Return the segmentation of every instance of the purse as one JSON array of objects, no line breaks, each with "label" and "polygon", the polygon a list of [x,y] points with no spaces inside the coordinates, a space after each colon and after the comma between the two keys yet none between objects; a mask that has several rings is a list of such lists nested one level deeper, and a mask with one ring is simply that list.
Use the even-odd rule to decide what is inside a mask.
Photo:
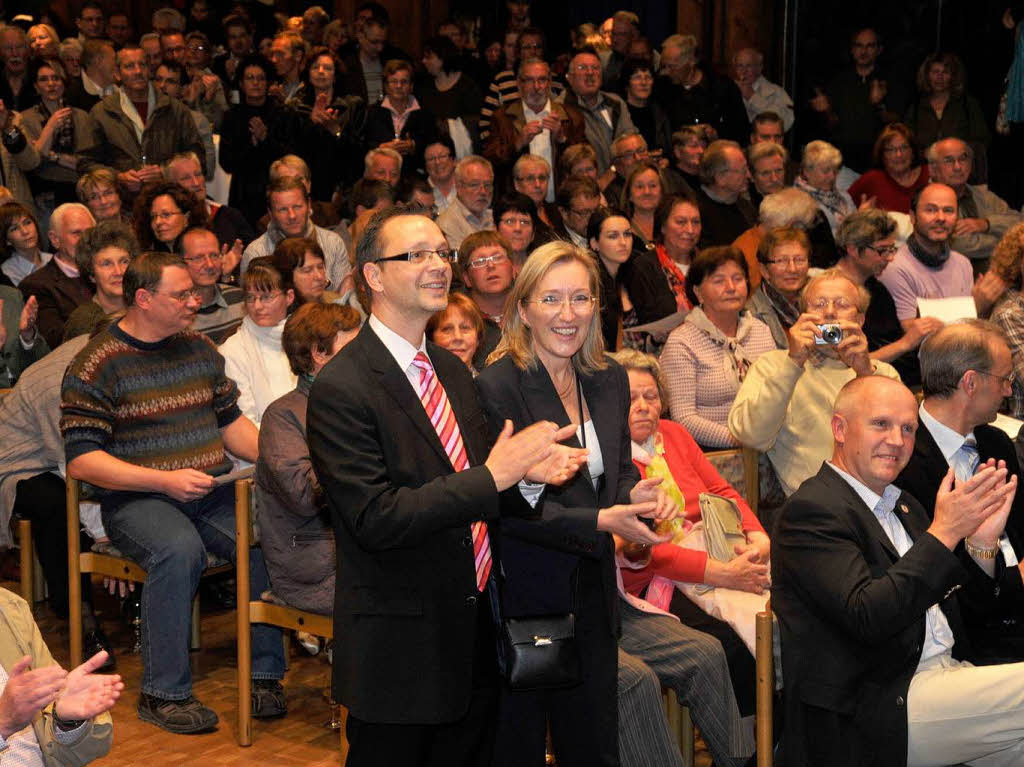
[{"label": "purse", "polygon": [[[574,686],[582,681],[579,652],[575,637],[575,614],[570,612],[563,614],[553,614],[502,619],[499,640],[499,663],[510,688],[519,691],[554,689]],[[576,381],[581,425],[583,421],[582,394],[578,375]],[[575,576],[574,603],[578,601],[579,578]],[[582,446],[586,447],[585,429],[581,428]]]},{"label": "purse", "polygon": [[711,493],[700,493],[699,504],[704,527],[704,537],[706,550],[709,557],[722,562],[729,562],[735,555],[734,545],[746,543],[746,539],[742,526],[742,514],[736,503],[731,499]]},{"label": "purse", "polygon": [[579,655],[575,639],[575,618],[573,613],[505,619],[502,625],[502,640],[506,680],[512,690],[528,690],[553,689],[574,686],[582,681]]}]

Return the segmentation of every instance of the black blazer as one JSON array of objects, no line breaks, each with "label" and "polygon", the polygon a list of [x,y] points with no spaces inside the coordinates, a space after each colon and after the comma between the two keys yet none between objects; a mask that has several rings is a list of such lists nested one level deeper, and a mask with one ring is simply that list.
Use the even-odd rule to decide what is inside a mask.
[{"label": "black blazer", "polygon": [[[624,369],[610,360],[607,368],[581,378],[582,388],[597,433],[605,468],[602,482],[596,492],[588,474],[582,470],[563,487],[547,486],[530,516],[507,515],[503,518],[501,546],[503,575],[502,609],[505,616],[514,616],[565,613],[573,608],[576,567],[599,568],[583,581],[601,583],[610,631],[618,635],[617,590],[614,567],[614,549],[611,536],[596,529],[597,510],[619,503],[629,503],[629,492],[640,478],[631,458],[631,444],[628,431],[629,385]],[[507,356],[485,368],[476,379],[482,405],[494,431],[501,428],[506,418],[512,420],[517,431],[542,419],[564,426],[571,423],[546,370],[539,362],[534,369],[520,370]],[[529,508],[517,493],[503,495],[503,503],[517,502]],[[567,444],[581,446],[575,435]]]},{"label": "black blazer", "polygon": [[[968,572],[978,586],[969,603],[961,597],[961,604],[974,649],[980,657],[1006,661],[1024,659],[1020,654],[1024,637],[1024,588],[1019,567],[1006,567],[1002,555],[997,555],[995,579],[990,578],[977,566],[961,544],[956,551]],[[933,515],[938,488],[949,467],[933,437],[923,423],[917,432],[914,450],[910,460],[894,483],[920,500],[929,518]],[[992,458],[1005,461],[1009,473],[1017,475],[1020,481],[1020,468],[1014,444],[1004,432],[990,425],[978,425],[974,430],[981,462]],[[1024,492],[1018,489],[1006,526],[1006,534],[1018,557],[1024,556]],[[990,597],[981,602],[975,599],[975,595]]]},{"label": "black blazer", "polygon": [[925,611],[938,602],[957,640],[953,654],[960,659],[969,654],[956,598],[949,598],[969,577],[957,557],[927,531],[928,518],[920,504],[904,491],[896,504],[896,514],[915,544],[900,558],[875,516],[853,489],[830,467],[824,464],[816,476],[806,480],[781,510],[772,538],[772,606],[780,624],[784,689],[785,727],[782,744],[786,766],[905,767],[907,752],[907,690],[920,658],[925,632]]},{"label": "black blazer", "polygon": [[[471,695],[478,603],[470,525],[481,518],[492,524],[499,514],[499,497],[490,472],[481,465],[488,455],[488,423],[478,403],[469,368],[452,354],[428,342],[427,350],[457,418],[471,467],[456,474],[418,396],[386,347],[367,324],[360,332],[319,374],[311,389],[307,419],[307,437],[314,469],[327,497],[337,543],[337,571],[335,605],[334,695],[358,718],[372,722],[432,724],[455,721],[466,713]],[[489,529],[493,552],[497,525]]]},{"label": "black blazer", "polygon": [[[401,134],[401,138],[415,140],[415,152],[403,158],[402,169],[403,176],[409,177],[423,170],[423,153],[426,147],[437,139],[438,135],[437,123],[432,113],[423,106],[409,114]],[[375,148],[396,138],[391,113],[388,109],[378,104],[370,107],[366,113],[364,132],[365,151]]]}]

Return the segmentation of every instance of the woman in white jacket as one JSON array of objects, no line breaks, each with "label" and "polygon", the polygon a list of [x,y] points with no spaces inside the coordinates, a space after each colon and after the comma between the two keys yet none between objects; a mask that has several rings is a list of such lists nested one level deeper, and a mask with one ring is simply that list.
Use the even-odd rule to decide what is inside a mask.
[{"label": "woman in white jacket", "polygon": [[237,332],[226,340],[219,348],[226,361],[225,372],[239,387],[238,407],[258,428],[264,411],[271,402],[295,388],[297,379],[291,369],[282,347],[282,335],[285,322],[295,297],[290,275],[284,275],[274,267],[269,256],[253,259],[243,277],[242,285],[245,295],[245,316]]}]

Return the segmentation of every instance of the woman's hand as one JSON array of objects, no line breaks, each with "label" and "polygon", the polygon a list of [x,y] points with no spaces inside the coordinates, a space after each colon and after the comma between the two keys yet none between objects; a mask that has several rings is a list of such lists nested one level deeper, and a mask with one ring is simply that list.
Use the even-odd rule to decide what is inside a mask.
[{"label": "woman's hand", "polygon": [[48,120],[43,130],[52,133],[72,118],[72,107],[64,107],[55,111]]},{"label": "woman's hand", "polygon": [[768,565],[762,562],[760,554],[756,547],[736,545],[737,556],[725,564],[708,556],[705,572],[704,583],[712,586],[730,588],[761,595],[769,585]]},{"label": "woman's hand", "polygon": [[244,250],[242,241],[236,238],[233,244],[229,247],[226,243],[221,246],[222,259],[222,274],[231,274],[240,263]]},{"label": "woman's hand", "polygon": [[[19,325],[19,332],[21,340],[26,344],[33,344],[37,336],[38,302],[36,296],[32,295],[25,303],[20,316]],[[2,301],[0,301],[0,311],[2,311]]]}]

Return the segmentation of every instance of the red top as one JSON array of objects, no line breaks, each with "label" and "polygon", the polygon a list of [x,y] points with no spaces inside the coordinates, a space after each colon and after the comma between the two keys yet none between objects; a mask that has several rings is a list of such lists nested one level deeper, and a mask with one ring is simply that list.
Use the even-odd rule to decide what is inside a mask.
[{"label": "red top", "polygon": [[909,214],[911,198],[915,192],[928,184],[930,180],[928,166],[923,163],[917,180],[911,187],[904,187],[898,183],[882,169],[869,170],[850,186],[848,192],[858,207],[865,198],[875,197],[875,207],[882,210]]},{"label": "red top", "polygon": [[[659,430],[663,438],[666,462],[685,500],[685,519],[695,523],[700,521],[699,493],[710,492],[736,501],[742,513],[742,525],[744,532],[765,531],[747,504],[729,483],[725,481],[708,460],[692,437],[683,426],[675,422],[662,419],[659,423]],[[706,552],[682,548],[670,542],[653,546],[650,564],[640,569],[621,568],[624,587],[629,594],[639,595],[655,575],[661,575],[675,581],[703,583],[707,557]],[[646,477],[646,467],[635,460],[642,477]]]}]

